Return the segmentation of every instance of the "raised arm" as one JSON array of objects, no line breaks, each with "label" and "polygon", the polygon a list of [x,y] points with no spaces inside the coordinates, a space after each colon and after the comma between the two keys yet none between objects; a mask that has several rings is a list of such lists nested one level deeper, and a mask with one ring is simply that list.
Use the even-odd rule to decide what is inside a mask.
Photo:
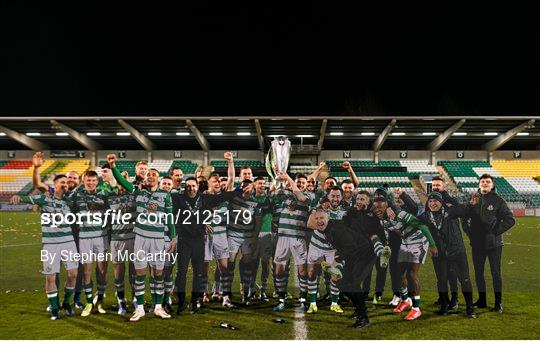
[{"label": "raised arm", "polygon": [[299,202],[304,202],[308,201],[308,199],[300,190],[297,186],[295,182],[286,172],[282,172],[278,177],[278,179],[287,181],[291,187],[291,189],[296,198]]},{"label": "raised arm", "polygon": [[48,191],[48,186],[41,181],[40,172],[40,168],[43,164],[44,162],[43,157],[41,152],[36,152],[33,156],[32,161],[34,168],[33,167],[33,172],[32,179],[34,187],[42,191]]},{"label": "raised arm", "polygon": [[356,188],[358,187],[360,183],[359,179],[355,173],[354,170],[351,165],[348,161],[346,161],[342,163],[342,167],[345,168],[348,172],[352,182],[353,182]]},{"label": "raised arm", "polygon": [[311,177],[314,179],[318,179],[317,178],[322,169],[326,164],[325,162],[321,162],[317,168],[309,175],[308,174],[308,178]]},{"label": "raised arm", "polygon": [[113,176],[120,185],[125,188],[127,192],[133,192],[135,187],[134,186],[134,185],[124,178],[121,173],[116,167],[115,163],[116,159],[116,155],[114,154],[110,154],[108,155],[107,156],[107,160],[112,171]]},{"label": "raised arm", "polygon": [[228,164],[228,170],[227,175],[228,177],[226,185],[226,189],[227,191],[231,191],[233,190],[235,175],[235,171],[233,159],[233,156],[231,152],[226,152],[223,157],[227,160]]}]

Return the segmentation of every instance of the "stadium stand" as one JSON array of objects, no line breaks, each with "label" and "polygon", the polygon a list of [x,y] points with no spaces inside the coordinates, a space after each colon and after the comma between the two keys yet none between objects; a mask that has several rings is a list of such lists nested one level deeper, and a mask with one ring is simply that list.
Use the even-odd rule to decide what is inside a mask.
[{"label": "stadium stand", "polygon": [[493,168],[494,168],[498,171],[500,175],[506,178],[513,177],[540,177],[540,160],[494,160],[492,163]]},{"label": "stadium stand", "polygon": [[[492,163],[482,160],[453,160],[438,162],[464,196],[477,191],[479,177],[486,172],[495,177],[495,183],[498,193],[506,199],[512,208],[540,207],[540,183],[532,177],[540,177],[540,160],[497,160]],[[428,160],[384,160],[377,163],[370,160],[348,160],[359,178],[361,189],[373,190],[386,184],[394,188],[400,187],[418,202],[421,194],[416,192],[420,189],[412,184],[421,175],[438,175],[436,165],[429,165]],[[27,194],[34,188],[31,181],[32,171],[32,160],[0,160],[0,202],[6,202],[13,194]],[[54,175],[73,170],[82,173],[90,167],[90,160],[46,160],[41,169],[42,180],[49,183]],[[157,169],[165,177],[171,169],[177,167],[182,169],[185,177],[194,174],[198,165],[190,160],[158,160],[151,162],[149,166]],[[344,160],[326,160],[332,174],[340,182],[349,178],[349,174],[340,166]],[[256,175],[266,175],[264,163],[258,160],[235,160],[235,167],[250,166]],[[299,173],[309,174],[318,167],[306,162],[289,165],[289,173],[293,175]],[[131,176],[135,175],[136,160],[120,160],[116,162],[119,169],[128,171]],[[224,172],[227,165],[225,160],[214,160],[210,164]],[[105,164],[106,160],[100,160],[99,165]],[[101,175],[101,168],[96,169]]]}]

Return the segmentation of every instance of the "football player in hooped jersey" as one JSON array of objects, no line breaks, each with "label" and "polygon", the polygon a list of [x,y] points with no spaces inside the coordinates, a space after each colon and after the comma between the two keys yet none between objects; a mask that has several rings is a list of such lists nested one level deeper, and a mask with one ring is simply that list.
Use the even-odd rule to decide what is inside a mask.
[{"label": "football player in hooped jersey", "polygon": [[[58,302],[58,288],[55,282],[56,275],[60,270],[62,261],[67,271],[67,278],[65,286],[65,293],[62,308],[68,317],[74,315],[70,302],[75,288],[75,283],[77,275],[78,263],[75,259],[61,260],[61,255],[67,252],[75,254],[77,250],[70,225],[65,223],[55,226],[49,222],[47,225],[42,218],[42,242],[43,244],[41,254],[46,256],[43,262],[43,273],[46,277],[45,290],[51,306],[51,321],[60,318]],[[21,197],[15,195],[11,200],[11,204],[18,204],[22,202],[37,205],[41,207],[42,213],[54,214],[58,213],[65,216],[71,212],[67,202],[63,199],[68,188],[66,175],[57,175],[54,179],[54,195],[41,194]]]},{"label": "football player in hooped jersey", "polygon": [[310,231],[306,226],[310,207],[314,205],[315,199],[313,193],[306,192],[307,182],[307,178],[303,175],[296,175],[296,182],[290,178],[286,173],[281,173],[278,178],[287,181],[291,190],[285,190],[279,202],[277,200],[278,196],[276,196],[276,207],[281,210],[279,217],[278,228],[278,237],[274,259],[275,267],[275,272],[276,290],[279,295],[279,299],[280,303],[274,308],[274,311],[282,311],[286,308],[285,303],[287,287],[285,269],[287,262],[292,255],[298,271],[298,275],[300,290],[300,302],[304,305],[307,294],[307,236]]},{"label": "football player in hooped jersey", "polygon": [[[413,306],[405,318],[406,320],[414,320],[421,316],[420,305],[420,283],[418,274],[421,264],[424,264],[428,251],[432,256],[436,257],[438,252],[435,242],[427,227],[415,217],[403,210],[396,212],[389,206],[388,200],[391,200],[391,195],[385,189],[381,188],[374,191],[373,208],[374,212],[380,219],[385,229],[389,230],[389,233],[397,233],[401,236],[402,242],[398,255],[398,263],[401,275],[401,301],[398,306],[394,309],[394,313],[401,313],[405,308]],[[410,293],[413,298],[412,303],[409,297],[407,286],[407,275],[409,275],[413,282],[414,293]]]},{"label": "football player in hooped jersey", "polygon": [[[310,303],[307,313],[314,313],[318,310],[316,302],[318,286],[318,277],[321,267],[321,262],[324,260],[331,265],[335,262],[336,254],[336,249],[326,239],[325,235],[319,231],[314,230],[312,235],[308,252],[307,264],[308,278],[308,299]],[[330,220],[341,220],[347,211],[341,206],[342,200],[342,190],[336,186],[329,189],[327,196],[329,204],[329,208],[325,210],[328,214]],[[335,282],[331,281],[330,286],[332,303],[330,308],[334,313],[344,313],[338,303],[339,297],[339,290]]]},{"label": "football player in hooped jersey", "polygon": [[[145,257],[138,258],[134,261],[136,274],[135,286],[137,302],[137,308],[129,321],[137,321],[145,315],[144,307],[145,281],[148,263],[154,268],[155,294],[153,298],[155,306],[153,315],[163,318],[171,318],[162,306],[164,289],[163,271],[165,258],[163,255],[164,245],[165,225],[167,225],[171,239],[167,252],[172,252],[176,247],[176,231],[170,215],[166,215],[172,212],[172,203],[170,193],[164,190],[159,189],[159,172],[151,168],[146,175],[146,184],[140,188],[123,178],[120,172],[115,166],[116,155],[108,154],[107,159],[115,178],[121,186],[125,188],[128,193],[134,193],[135,199],[137,216],[145,219],[137,219],[134,230],[135,236],[134,249],[138,252],[143,251]],[[150,213],[157,214],[160,219],[150,219]],[[153,255],[149,262],[148,255]]]}]

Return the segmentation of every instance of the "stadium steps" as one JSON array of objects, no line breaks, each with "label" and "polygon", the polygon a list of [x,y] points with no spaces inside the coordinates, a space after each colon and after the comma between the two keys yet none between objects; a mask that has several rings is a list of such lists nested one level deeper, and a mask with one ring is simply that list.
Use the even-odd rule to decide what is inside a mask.
[{"label": "stadium steps", "polygon": [[423,188],[419,180],[420,179],[411,179],[410,182],[412,185],[412,186],[416,192],[420,201],[422,205],[424,205],[427,199],[427,196],[423,189]]}]

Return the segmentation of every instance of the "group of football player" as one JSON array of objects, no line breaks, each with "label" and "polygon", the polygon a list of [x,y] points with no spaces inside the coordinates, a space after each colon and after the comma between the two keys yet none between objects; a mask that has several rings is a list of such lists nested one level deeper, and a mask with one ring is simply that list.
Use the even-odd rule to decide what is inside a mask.
[{"label": "group of football player", "polygon": [[[274,311],[284,311],[292,298],[288,288],[298,286],[298,307],[308,314],[317,313],[320,302],[329,302],[332,313],[343,314],[343,301],[354,306],[354,327],[363,328],[369,324],[366,304],[370,290],[373,268],[376,272],[373,304],[381,303],[388,269],[393,296],[388,304],[396,314],[409,310],[404,319],[413,320],[421,316],[419,271],[429,253],[432,258],[437,282],[439,314],[445,315],[458,309],[458,280],[466,303],[466,316],[476,318],[475,309],[487,307],[483,265],[489,259],[494,283],[495,305],[492,311],[502,313],[502,283],[500,273],[502,234],[514,225],[515,221],[505,202],[495,193],[492,176],[484,175],[479,179],[479,190],[466,203],[460,203],[447,192],[445,180],[435,176],[424,207],[420,207],[405,191],[384,185],[371,192],[364,190],[352,166],[347,161],[342,164],[351,177],[340,182],[331,175],[321,180],[322,162],[310,175],[281,173],[269,187],[266,177],[253,177],[250,167],[241,167],[237,180],[232,153],[226,152],[227,175],[215,173],[203,174],[201,167],[194,176],[184,179],[182,168],[173,168],[166,177],[143,161],[137,163],[134,177],[116,167],[116,155],[109,154],[100,175],[91,169],[80,175],[73,171],[55,176],[52,185],[43,184],[40,174],[43,158],[39,152],[33,156],[33,181],[38,194],[12,198],[12,203],[26,203],[40,206],[42,213],[104,213],[108,210],[132,213],[132,220],[103,225],[88,221],[78,224],[61,223],[57,226],[42,221],[43,250],[52,255],[67,251],[81,254],[108,253],[112,255],[115,291],[120,316],[129,313],[125,285],[126,269],[134,311],[129,320],[136,321],[144,317],[147,274],[152,301],[149,310],[158,318],[171,318],[173,299],[178,306],[176,313],[198,313],[207,302],[219,301],[227,310],[277,299]],[[68,317],[75,314],[72,305],[82,310],[81,317],[95,312],[106,313],[104,301],[107,284],[107,261],[62,261],[60,256],[43,261],[43,273],[46,277],[46,291],[53,320],[59,318],[61,309]],[[168,257],[128,262],[117,256],[123,252],[177,253],[176,265]],[[474,303],[466,250],[461,230],[466,232],[471,242],[479,299]],[[63,301],[59,299],[59,275],[62,262],[67,270]],[[157,212],[167,218],[156,222],[140,221],[136,216]],[[233,304],[233,286],[235,274],[239,274],[240,300]],[[186,283],[190,263],[192,271],[191,300],[186,304]],[[216,263],[213,286],[208,285],[209,264]],[[274,294],[267,293],[269,278],[273,280]],[[208,211],[211,219],[202,219]],[[97,290],[94,294],[94,272]]]}]

